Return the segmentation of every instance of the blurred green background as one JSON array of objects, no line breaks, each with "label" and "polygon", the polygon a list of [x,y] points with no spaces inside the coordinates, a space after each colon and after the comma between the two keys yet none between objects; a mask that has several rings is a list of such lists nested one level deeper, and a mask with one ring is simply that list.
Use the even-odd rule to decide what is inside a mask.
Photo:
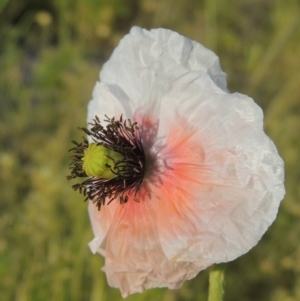
[{"label": "blurred green background", "polygon": [[[104,273],[99,270],[104,260],[99,256],[93,256],[86,245],[93,237],[83,197],[72,190],[71,185],[66,179],[68,172],[68,150],[71,146],[70,139],[80,139],[81,134],[75,127],[85,125],[87,105],[102,65],[108,58],[120,39],[134,24],[148,28],[161,27],[169,28],[200,42],[217,53],[220,57],[222,68],[228,75],[229,89],[250,95],[265,111],[265,130],[274,141],[286,164],[286,183],[287,193],[277,219],[259,244],[246,255],[226,265],[226,301],[233,301],[295,301],[300,300],[300,140],[300,0],[89,0],[0,0],[0,226],[0,300],[35,301],[45,300],[66,301],[89,301],[122,300],[119,291],[108,287]],[[189,300],[207,300],[208,271],[203,271],[195,279],[186,282],[180,290],[155,289],[129,297],[130,301],[155,300],[170,301]]]}]

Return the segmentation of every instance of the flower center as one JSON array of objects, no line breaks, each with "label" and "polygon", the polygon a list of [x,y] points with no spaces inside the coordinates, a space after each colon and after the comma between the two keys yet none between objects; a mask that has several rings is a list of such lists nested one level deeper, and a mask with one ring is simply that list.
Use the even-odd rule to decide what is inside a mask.
[{"label": "flower center", "polygon": [[[126,203],[132,191],[135,196],[144,178],[146,166],[146,158],[139,134],[139,129],[136,122],[132,123],[130,119],[123,121],[122,115],[119,120],[106,118],[107,126],[103,127],[97,115],[90,129],[83,128],[79,128],[92,138],[94,142],[89,144],[88,140],[84,138],[82,143],[71,141],[77,146],[69,150],[73,152],[72,161],[70,165],[71,175],[67,176],[68,180],[79,177],[90,177],[82,183],[76,184],[72,186],[74,190],[77,190],[89,199],[96,203],[99,210],[107,202],[109,203],[119,197],[120,203]],[[134,201],[138,201],[134,196]]]},{"label": "flower center", "polygon": [[82,159],[83,163],[82,167],[85,172],[88,176],[92,176],[109,180],[115,178],[117,175],[118,169],[114,166],[116,162],[120,161],[125,158],[119,153],[114,151],[107,148],[103,145],[99,145],[95,143],[90,143],[88,148],[84,150],[84,155]]}]

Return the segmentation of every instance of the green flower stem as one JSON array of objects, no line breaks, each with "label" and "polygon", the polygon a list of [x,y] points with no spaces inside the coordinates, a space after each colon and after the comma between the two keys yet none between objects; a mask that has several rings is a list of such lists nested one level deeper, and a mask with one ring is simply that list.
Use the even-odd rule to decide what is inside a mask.
[{"label": "green flower stem", "polygon": [[222,301],[224,296],[224,270],[222,265],[215,265],[209,274],[209,288],[208,301]]}]

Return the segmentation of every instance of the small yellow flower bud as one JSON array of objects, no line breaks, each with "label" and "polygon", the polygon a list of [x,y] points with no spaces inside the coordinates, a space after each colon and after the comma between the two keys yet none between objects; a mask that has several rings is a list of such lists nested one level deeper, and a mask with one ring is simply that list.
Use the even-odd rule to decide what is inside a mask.
[{"label": "small yellow flower bud", "polygon": [[[116,176],[112,171],[114,171],[114,163],[113,159],[116,161],[122,160],[124,157],[119,153],[109,149],[102,145],[98,145],[95,143],[91,143],[88,147],[84,152],[84,157],[82,158],[83,164],[82,168],[88,176],[92,176],[100,178],[108,179],[109,180],[115,178]],[[107,167],[108,164],[111,168]]]}]

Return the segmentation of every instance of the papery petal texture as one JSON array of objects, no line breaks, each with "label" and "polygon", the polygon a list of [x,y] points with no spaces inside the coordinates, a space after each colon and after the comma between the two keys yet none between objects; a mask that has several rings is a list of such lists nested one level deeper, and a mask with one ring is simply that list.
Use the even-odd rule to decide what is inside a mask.
[{"label": "papery petal texture", "polygon": [[169,30],[157,29],[149,31],[135,27],[123,38],[110,59],[103,68],[88,108],[88,123],[95,117],[112,116],[130,118],[138,122],[143,146],[151,164],[150,172],[146,175],[137,196],[140,202],[134,202],[133,195],[125,205],[115,201],[99,210],[91,201],[88,208],[95,237],[90,246],[93,252],[98,252],[105,257],[104,271],[111,286],[119,288],[123,296],[155,287],[179,288],[184,281],[193,277],[200,271],[215,263],[231,261],[245,253],[255,246],[276,217],[279,205],[284,196],[284,165],[273,143],[263,131],[263,112],[250,97],[237,93],[231,94],[226,89],[226,74],[221,70],[218,57],[200,44]]}]

